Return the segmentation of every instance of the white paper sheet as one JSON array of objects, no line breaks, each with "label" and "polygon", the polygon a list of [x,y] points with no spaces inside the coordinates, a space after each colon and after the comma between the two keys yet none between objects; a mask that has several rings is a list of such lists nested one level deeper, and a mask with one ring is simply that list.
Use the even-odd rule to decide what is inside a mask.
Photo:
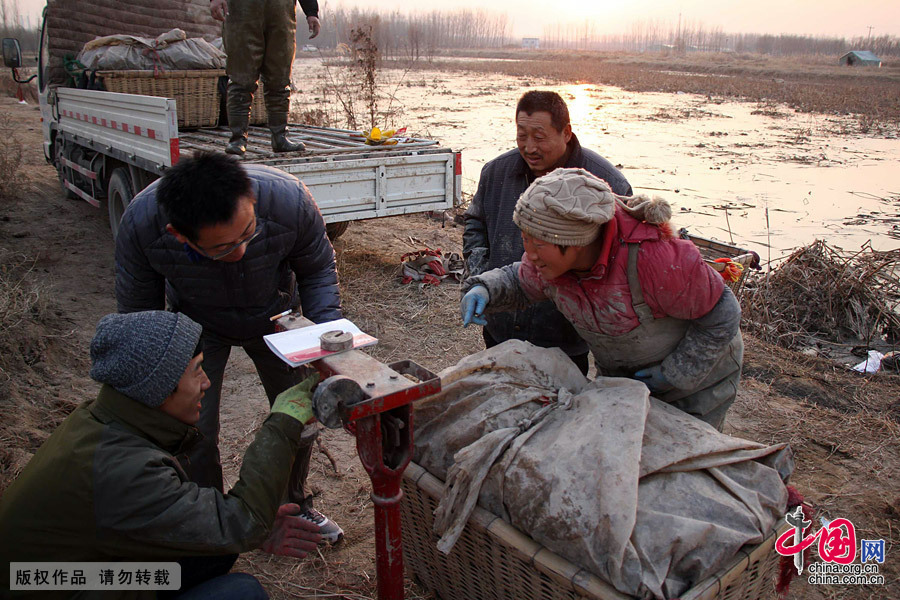
[{"label": "white paper sheet", "polygon": [[325,332],[334,331],[350,332],[353,336],[353,349],[376,344],[378,339],[363,332],[347,318],[264,336],[264,340],[270,349],[280,358],[291,366],[296,367],[326,356],[339,353],[321,350],[319,337]]}]

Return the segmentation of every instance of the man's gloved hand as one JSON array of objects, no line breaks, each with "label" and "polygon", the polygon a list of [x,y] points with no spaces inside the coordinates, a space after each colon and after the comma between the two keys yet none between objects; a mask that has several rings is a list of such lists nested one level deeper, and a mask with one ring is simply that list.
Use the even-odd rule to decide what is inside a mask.
[{"label": "man's gloved hand", "polygon": [[309,39],[312,39],[318,36],[321,27],[320,22],[317,16],[307,16],[307,22],[309,29]]},{"label": "man's gloved hand", "polygon": [[300,559],[304,558],[309,552],[315,551],[321,539],[318,525],[299,516],[301,509],[298,504],[284,504],[278,510],[275,521],[269,535],[260,548],[264,551],[276,555],[289,556]]},{"label": "man's gloved hand", "polygon": [[644,383],[649,389],[651,393],[662,393],[670,390],[675,387],[664,377],[660,364],[649,368],[639,370],[634,373],[634,378]]},{"label": "man's gloved hand", "polygon": [[271,409],[272,413],[280,412],[289,416],[304,424],[314,421],[315,419],[312,409],[312,392],[319,380],[319,373],[314,373],[302,382],[284,391],[277,396]]},{"label": "man's gloved hand", "polygon": [[227,0],[210,0],[210,6],[211,16],[215,19],[223,22],[228,14]]},{"label": "man's gloved hand", "polygon": [[487,324],[486,320],[482,315],[489,302],[490,297],[487,288],[482,285],[474,285],[463,297],[461,301],[461,314],[464,327],[468,326],[471,322],[483,326]]}]

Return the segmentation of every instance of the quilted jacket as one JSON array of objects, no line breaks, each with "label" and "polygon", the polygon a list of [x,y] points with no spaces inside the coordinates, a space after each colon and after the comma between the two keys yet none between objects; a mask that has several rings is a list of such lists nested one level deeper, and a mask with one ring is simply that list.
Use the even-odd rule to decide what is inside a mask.
[{"label": "quilted jacket", "polygon": [[317,323],[342,318],[333,247],[326,236],[324,221],[308,189],[295,177],[273,168],[259,165],[246,165],[256,200],[256,212],[262,233],[250,242],[242,259],[232,263],[210,260],[187,248],[166,231],[168,220],[156,199],[156,183],[150,185],[131,202],[122,219],[116,245],[116,296],[120,313],[164,308],[167,298],[172,308],[184,313],[209,331],[224,337],[241,340],[272,333],[275,329],[270,316],[301,306],[304,316]]}]

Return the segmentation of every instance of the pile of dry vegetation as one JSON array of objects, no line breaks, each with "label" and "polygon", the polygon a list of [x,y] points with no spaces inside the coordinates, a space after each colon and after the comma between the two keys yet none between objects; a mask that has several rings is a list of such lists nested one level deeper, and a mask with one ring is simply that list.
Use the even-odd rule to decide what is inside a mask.
[{"label": "pile of dry vegetation", "polygon": [[745,323],[744,328],[766,341],[786,348],[797,349],[818,345],[823,341],[839,344],[864,345],[868,347],[900,344],[900,255],[896,252],[876,251],[867,245],[857,252],[849,253],[830,246],[822,241],[818,241],[796,251],[774,270],[751,277],[745,285],[742,298]]}]

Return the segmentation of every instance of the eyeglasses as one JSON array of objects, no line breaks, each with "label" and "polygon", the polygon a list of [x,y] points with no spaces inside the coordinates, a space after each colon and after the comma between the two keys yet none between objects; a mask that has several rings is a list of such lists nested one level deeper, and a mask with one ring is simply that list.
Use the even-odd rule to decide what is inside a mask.
[{"label": "eyeglasses", "polygon": [[230,246],[221,251],[214,254],[210,254],[202,248],[198,246],[195,246],[196,250],[205,257],[212,260],[219,260],[232,253],[240,247],[247,245],[261,233],[261,225],[254,216],[254,220],[256,224],[253,232]]}]

